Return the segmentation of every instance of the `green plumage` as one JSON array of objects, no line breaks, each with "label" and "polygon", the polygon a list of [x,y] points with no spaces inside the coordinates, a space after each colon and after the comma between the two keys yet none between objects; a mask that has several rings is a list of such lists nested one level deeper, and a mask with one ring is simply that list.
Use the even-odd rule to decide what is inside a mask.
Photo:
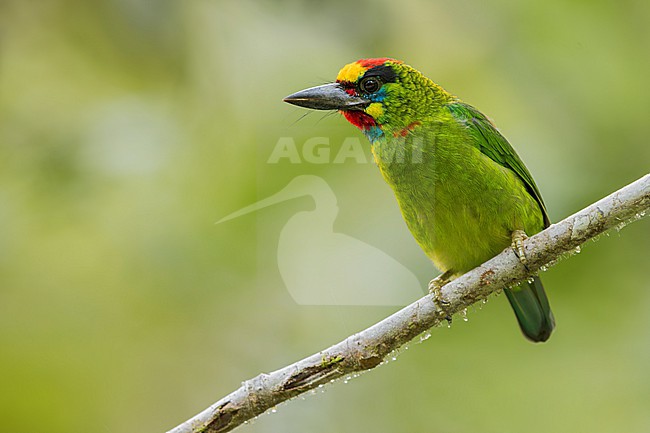
[{"label": "green plumage", "polygon": [[[417,242],[439,270],[455,277],[470,270],[496,255],[511,245],[513,232],[520,230],[531,236],[549,226],[549,219],[539,191],[530,173],[509,143],[483,114],[473,107],[462,102],[409,66],[389,59],[379,59],[385,61],[378,66],[369,67],[355,79],[346,79],[347,66],[339,74],[339,84],[346,92],[369,102],[361,109],[356,105],[354,111],[343,109],[346,118],[361,128],[371,141],[375,160],[385,180],[393,189],[405,221]],[[554,328],[554,320],[540,279],[535,277],[533,281],[505,291],[524,334],[533,341],[546,341]],[[379,81],[379,88],[371,93],[367,91],[366,81],[373,78]],[[358,62],[380,63],[372,59]]]}]

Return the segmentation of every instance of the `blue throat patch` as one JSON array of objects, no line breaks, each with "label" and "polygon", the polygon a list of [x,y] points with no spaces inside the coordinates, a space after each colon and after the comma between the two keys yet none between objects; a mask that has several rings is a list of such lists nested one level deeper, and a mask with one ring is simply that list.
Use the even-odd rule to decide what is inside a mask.
[{"label": "blue throat patch", "polygon": [[382,130],[377,126],[373,126],[368,129],[363,131],[363,132],[371,143],[372,143],[380,139],[384,134]]}]

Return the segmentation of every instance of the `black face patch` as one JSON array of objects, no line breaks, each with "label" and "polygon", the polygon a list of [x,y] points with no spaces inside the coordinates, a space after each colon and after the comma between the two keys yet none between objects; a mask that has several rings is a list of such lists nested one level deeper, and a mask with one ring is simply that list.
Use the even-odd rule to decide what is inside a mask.
[{"label": "black face patch", "polygon": [[379,77],[383,83],[393,83],[397,81],[397,76],[392,67],[388,65],[380,65],[374,67],[370,69],[364,74],[363,78],[372,77]]}]

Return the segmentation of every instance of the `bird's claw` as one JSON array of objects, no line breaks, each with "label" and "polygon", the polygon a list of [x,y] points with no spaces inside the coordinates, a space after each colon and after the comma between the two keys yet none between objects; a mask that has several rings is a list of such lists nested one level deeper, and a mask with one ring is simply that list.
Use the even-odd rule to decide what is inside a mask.
[{"label": "bird's claw", "polygon": [[442,297],[441,289],[448,281],[443,280],[438,277],[429,282],[428,289],[429,293],[433,295],[434,299],[435,300],[441,303],[448,304],[448,302],[443,300]]},{"label": "bird's claw", "polygon": [[433,296],[433,301],[436,306],[445,314],[445,318],[450,324],[452,319],[450,315],[446,312],[446,308],[450,303],[442,298],[442,294],[441,290],[443,286],[447,284],[450,280],[450,274],[446,272],[433,279],[429,282],[428,289],[429,293]]},{"label": "bird's claw", "polygon": [[512,232],[512,244],[511,246],[517,256],[519,260],[526,269],[528,269],[528,262],[527,258],[525,254],[524,241],[528,238],[526,234],[523,230],[516,230]]}]

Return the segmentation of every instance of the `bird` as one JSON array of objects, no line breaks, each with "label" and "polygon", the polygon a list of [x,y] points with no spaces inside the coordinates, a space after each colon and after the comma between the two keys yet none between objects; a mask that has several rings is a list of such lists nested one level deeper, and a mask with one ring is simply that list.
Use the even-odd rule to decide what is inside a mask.
[{"label": "bird", "polygon": [[[302,197],[310,197],[314,204],[313,209],[298,212],[291,216],[281,230],[277,248],[277,264],[280,275],[291,297],[300,305],[407,305],[411,296],[422,296],[422,291],[417,278],[409,269],[380,249],[351,236],[334,231],[334,224],[339,210],[335,193],[325,179],[314,175],[298,175],[279,191],[220,219],[217,225],[276,204]],[[403,290],[394,290],[398,286]]]},{"label": "bird", "polygon": [[[392,188],[405,222],[416,241],[441,274],[429,283],[430,292],[440,301],[441,287],[510,247],[525,266],[527,262],[523,245],[526,238],[541,231],[551,224],[542,196],[529,171],[508,141],[485,114],[447,91],[414,68],[399,60],[383,57],[362,59],[345,65],[339,72],[334,82],[302,90],[283,98],[286,103],[310,109],[339,111],[347,121],[362,131],[369,141],[375,162],[387,184]],[[532,342],[543,342],[548,340],[556,324],[540,276],[534,276],[518,286],[504,289],[524,336]]]}]

